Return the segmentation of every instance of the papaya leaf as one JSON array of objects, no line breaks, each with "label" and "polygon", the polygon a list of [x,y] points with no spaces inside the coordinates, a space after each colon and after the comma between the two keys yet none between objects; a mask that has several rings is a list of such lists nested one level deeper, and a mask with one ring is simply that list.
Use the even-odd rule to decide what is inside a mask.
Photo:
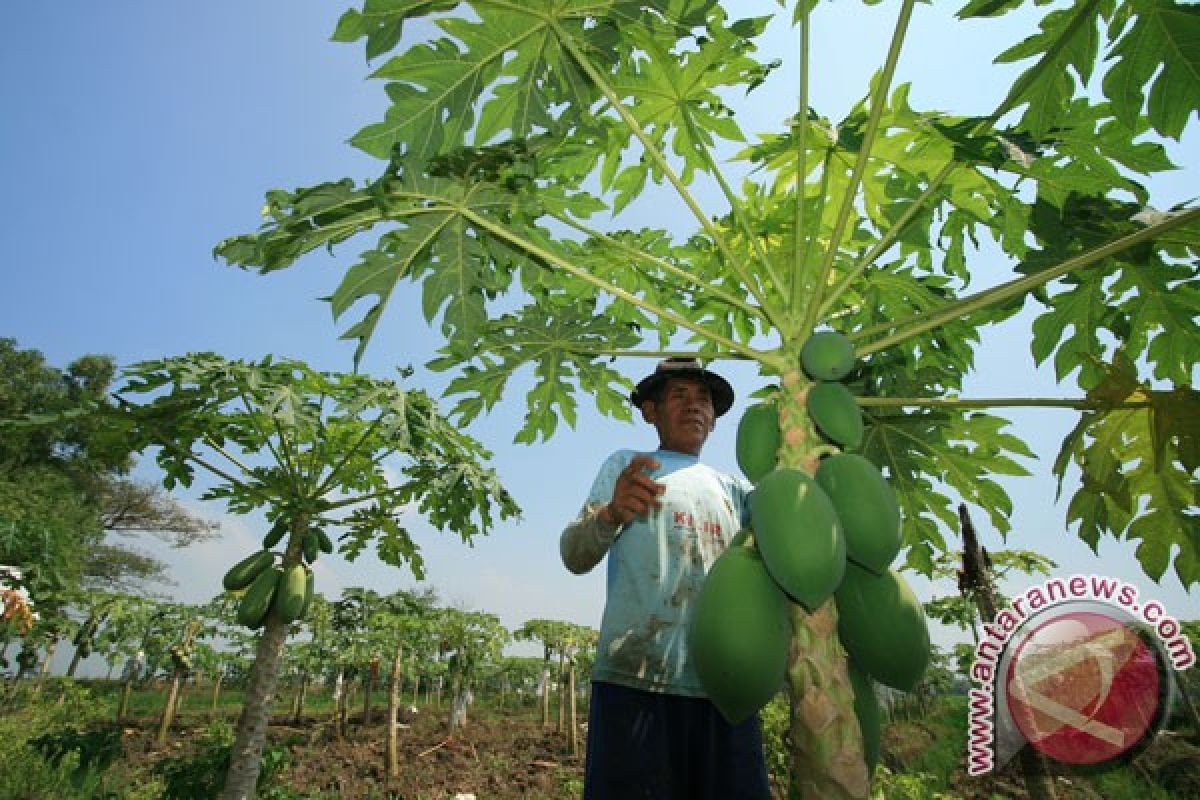
[{"label": "papaya leaf", "polygon": [[1064,108],[1068,107],[1077,90],[1076,75],[1083,86],[1087,84],[1099,52],[1099,20],[1104,8],[1112,6],[1112,0],[1092,0],[1066,9],[1050,11],[1041,21],[1040,32],[1000,54],[995,61],[1002,63],[1011,63],[1037,56],[1046,58],[1044,66],[1039,64],[1029,68],[1017,82],[1025,84],[1024,90],[1015,100],[1017,105],[1025,105],[1020,125],[1038,139],[1043,138],[1056,124]]},{"label": "papaya leaf", "polygon": [[1125,25],[1110,52],[1115,64],[1104,77],[1103,89],[1114,105],[1118,118],[1131,127],[1145,109],[1155,130],[1165,136],[1179,140],[1189,119],[1200,113],[1200,7],[1164,0],[1138,0],[1123,5],[1115,25]]},{"label": "papaya leaf", "polygon": [[1157,582],[1173,561],[1177,576],[1185,587],[1200,581],[1200,522],[1195,511],[1198,499],[1196,469],[1200,462],[1196,416],[1200,411],[1200,392],[1189,388],[1169,391],[1155,390],[1137,381],[1133,362],[1120,355],[1106,370],[1104,379],[1088,395],[1102,410],[1085,413],[1065,442],[1053,469],[1061,484],[1070,466],[1080,471],[1081,484],[1068,506],[1068,524],[1078,525],[1077,535],[1095,549],[1106,534],[1139,542],[1135,553],[1146,574]]},{"label": "papaya leaf", "polygon": [[1004,535],[1010,528],[1011,501],[992,475],[1025,475],[1029,473],[1013,457],[1033,458],[1033,454],[1021,440],[1003,430],[1009,423],[998,417],[981,413],[959,414],[939,410],[903,414],[873,413],[869,415],[861,453],[884,471],[900,502],[905,527],[904,542],[909,549],[907,564],[929,576],[934,549],[945,550],[946,544],[936,525],[954,526],[957,516],[949,491],[986,510],[995,528]]}]

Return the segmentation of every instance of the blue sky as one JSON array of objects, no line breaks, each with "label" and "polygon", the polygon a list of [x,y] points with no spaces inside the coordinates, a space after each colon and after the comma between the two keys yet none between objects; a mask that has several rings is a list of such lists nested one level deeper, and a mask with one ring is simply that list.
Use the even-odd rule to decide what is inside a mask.
[{"label": "blue sky", "polygon": [[[0,225],[3,231],[5,291],[0,297],[0,333],[62,365],[87,352],[110,353],[121,363],[203,350],[254,360],[268,353],[301,358],[321,369],[350,370],[352,345],[339,340],[326,302],[355,250],[308,257],[300,267],[264,278],[227,268],[210,257],[216,241],[254,228],[264,191],[343,177],[373,178],[378,164],[345,141],[384,112],[382,85],[369,81],[361,47],[328,41],[343,6],[306,0],[181,4],[114,0],[104,3],[8,3],[0,13],[6,40],[0,50]],[[524,410],[519,394],[470,430],[495,452],[495,466],[526,512],[521,523],[506,524],[472,549],[415,521],[433,584],[445,601],[499,614],[510,629],[533,617],[552,617],[597,626],[603,600],[602,570],[581,578],[566,574],[557,557],[557,534],[581,501],[602,458],[615,446],[654,447],[648,428],[602,419],[584,403],[579,426],[533,448],[510,444]],[[952,4],[918,5],[897,80],[913,82],[912,104],[968,114],[986,114],[996,105],[1014,72],[988,66],[998,51],[1032,30],[1030,14],[947,28]],[[1058,560],[1061,572],[1097,572],[1138,582],[1182,617],[1197,617],[1197,591],[1187,595],[1170,572],[1157,587],[1142,576],[1128,547],[1105,541],[1098,557],[1064,530],[1065,507],[1056,502],[1047,467],[1073,417],[1062,410],[1009,413],[1042,458],[1034,478],[1006,481],[1017,507],[1009,546],[1040,551]],[[846,1],[821,8],[815,19],[813,105],[835,120],[858,98],[885,51],[898,2],[872,7]],[[233,518],[212,504],[192,507],[223,522],[222,539],[181,553],[147,545],[173,565],[179,599],[199,602],[216,593],[223,569],[259,545],[261,520]],[[397,364],[418,366],[416,383],[438,393],[447,379],[420,368],[438,344],[421,319],[417,293],[406,289],[383,322],[363,364],[366,372],[386,376]],[[1044,370],[1034,370],[1020,325],[993,332],[970,385],[972,395],[1070,395]],[[795,110],[795,38],[786,25],[774,25],[766,56],[785,59],[774,80],[739,111],[746,132],[774,130]],[[367,559],[351,564],[333,558],[320,561],[319,585],[329,595],[359,584],[385,592],[414,584],[411,576]],[[1152,184],[1160,209],[1189,198],[1200,183],[1196,125],[1171,156],[1185,168]],[[715,466],[734,471],[732,428],[758,378],[742,366],[726,369],[741,396],[710,441],[704,455]],[[1004,547],[980,511],[974,516],[989,548]],[[775,2],[737,2],[738,13],[773,13]],[[626,219],[667,207],[657,200],[632,207]],[[650,365],[622,364],[635,379]],[[152,465],[139,474],[156,478]]]}]

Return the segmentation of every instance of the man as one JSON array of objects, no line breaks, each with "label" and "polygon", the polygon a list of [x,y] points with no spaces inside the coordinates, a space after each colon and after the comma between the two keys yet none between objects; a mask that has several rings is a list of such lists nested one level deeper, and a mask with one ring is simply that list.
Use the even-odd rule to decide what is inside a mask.
[{"label": "man", "polygon": [[687,637],[693,607],[709,568],[748,518],[749,483],[701,464],[698,456],[717,419],[732,407],[734,393],[728,382],[691,359],[669,359],[638,384],[630,400],[657,432],[660,446],[653,454],[619,449],[602,466],[581,513],[562,533],[560,547],[565,566],[576,575],[589,571],[607,555],[607,594],[593,673],[584,794],[585,800],[757,800],[770,797],[758,719],[753,718],[737,726],[730,726],[706,697],[688,654]]}]

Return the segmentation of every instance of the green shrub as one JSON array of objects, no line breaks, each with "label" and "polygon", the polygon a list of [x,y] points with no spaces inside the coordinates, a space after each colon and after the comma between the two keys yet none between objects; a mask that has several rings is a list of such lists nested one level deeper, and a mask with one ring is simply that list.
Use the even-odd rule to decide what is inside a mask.
[{"label": "green shrub", "polygon": [[[192,754],[162,761],[155,765],[154,772],[163,784],[161,800],[189,800],[200,797],[216,797],[221,793],[230,762],[230,753],[234,738],[234,729],[225,719],[218,719],[211,721],[200,737],[197,750]],[[295,795],[285,788],[274,785],[275,781],[291,762],[290,742],[268,746],[263,750],[262,766],[257,785],[259,798],[272,800],[291,800]]]},{"label": "green shrub", "polygon": [[121,754],[119,732],[111,729],[107,722],[112,712],[102,703],[97,703],[90,690],[71,681],[49,680],[35,693],[31,682],[11,689],[9,712],[0,717],[0,800],[90,800],[117,796],[105,775],[106,767]]}]

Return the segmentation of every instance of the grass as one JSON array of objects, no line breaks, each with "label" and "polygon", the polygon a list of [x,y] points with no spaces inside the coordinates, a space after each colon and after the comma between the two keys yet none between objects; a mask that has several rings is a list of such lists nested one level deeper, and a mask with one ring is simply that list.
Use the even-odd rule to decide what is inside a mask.
[{"label": "grass", "polygon": [[[70,747],[74,732],[122,730],[113,724],[121,687],[115,683],[78,684],[64,679],[51,679],[36,696],[30,683],[0,685],[0,800],[84,800],[160,798],[168,796],[170,776],[159,769],[119,763],[113,769],[89,768]],[[967,720],[966,701],[960,697],[944,697],[935,702],[928,714],[916,721],[895,721],[886,726],[884,762],[875,774],[875,797],[890,800],[952,800],[961,796],[955,782],[962,779]],[[1195,748],[1180,741],[1178,749],[1140,757],[1136,766],[1119,765],[1100,771],[1065,773],[1059,781],[1061,800],[1092,796],[1113,800],[1170,800],[1178,796],[1154,781],[1168,782],[1176,776],[1170,760],[1182,756],[1194,758]],[[191,730],[197,739],[210,738],[215,746],[228,737],[242,705],[242,690],[234,687],[222,691],[217,712],[212,714],[210,690],[193,688],[186,693],[177,725]],[[788,761],[784,735],[788,713],[785,700],[778,698],[763,713],[768,766],[774,778],[786,781]],[[134,691],[130,705],[131,724],[144,728],[159,717],[167,688],[150,686]],[[332,693],[321,686],[310,690],[304,714],[311,718],[333,714]],[[31,738],[58,733],[67,744],[58,757],[31,747]],[[188,751],[177,758],[179,770],[200,773],[209,768],[200,762],[214,754]],[[295,690],[285,686],[277,697],[273,710],[280,719],[290,715]],[[500,711],[491,699],[481,694],[473,713],[512,714],[511,701]],[[383,719],[387,702],[386,691],[372,694],[372,707],[377,722]],[[287,800],[300,796],[274,789],[263,796]],[[580,786],[564,784],[561,797],[578,797]],[[362,694],[351,697],[351,715],[361,714]],[[990,785],[986,779],[972,785],[972,797]],[[337,800],[328,791],[305,797]],[[522,711],[537,716],[537,708],[526,702]],[[1005,780],[1020,785],[1020,776],[1010,774]]]}]

